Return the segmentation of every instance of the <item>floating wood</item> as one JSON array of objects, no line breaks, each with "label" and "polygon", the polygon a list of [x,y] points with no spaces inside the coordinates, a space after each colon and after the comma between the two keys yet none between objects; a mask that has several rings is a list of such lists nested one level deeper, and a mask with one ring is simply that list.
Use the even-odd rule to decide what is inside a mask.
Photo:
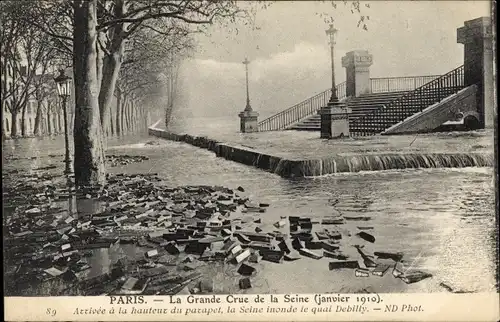
[{"label": "floating wood", "polygon": [[375,238],[374,236],[363,231],[360,232],[356,234],[356,235],[365,240],[371,243],[373,243],[375,242]]},{"label": "floating wood", "polygon": [[309,257],[315,259],[320,259],[324,256],[323,255],[312,251],[306,248],[301,248],[303,249],[298,250],[301,255]]},{"label": "floating wood", "polygon": [[400,252],[396,253],[386,252],[374,252],[374,255],[381,259],[391,259],[397,262],[401,261],[404,255],[404,254]]},{"label": "floating wood", "polygon": [[338,261],[333,261],[329,262],[329,270],[340,269],[344,268],[355,269],[359,268],[359,266],[358,261],[354,260],[336,260]]},{"label": "floating wood", "polygon": [[372,272],[373,275],[382,277],[382,276],[386,275],[385,274],[388,270],[390,266],[388,265],[382,264],[378,264]]}]

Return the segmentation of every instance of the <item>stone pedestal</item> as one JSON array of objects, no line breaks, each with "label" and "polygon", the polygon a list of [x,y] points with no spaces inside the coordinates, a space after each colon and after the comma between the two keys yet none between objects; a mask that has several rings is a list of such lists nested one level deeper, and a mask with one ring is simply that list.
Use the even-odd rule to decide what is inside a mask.
[{"label": "stone pedestal", "polygon": [[349,114],[351,113],[351,109],[346,106],[345,104],[337,102],[338,103],[330,103],[325,107],[321,108],[319,112],[321,116],[321,138],[330,139],[345,137],[349,137]]},{"label": "stone pedestal", "polygon": [[371,54],[364,50],[356,50],[347,53],[342,59],[342,66],[346,68],[346,97],[357,97],[361,94],[371,93],[371,85],[369,69],[373,62]]},{"label": "stone pedestal", "polygon": [[256,112],[251,110],[245,110],[239,113],[240,121],[240,132],[245,133],[259,132],[258,131],[258,119],[259,113]]},{"label": "stone pedestal", "polygon": [[477,83],[478,87],[477,103],[481,126],[492,129],[495,119],[494,92],[493,58],[492,29],[491,18],[486,17],[479,18],[464,22],[464,27],[457,28],[457,42],[464,45],[464,79],[466,87]]}]

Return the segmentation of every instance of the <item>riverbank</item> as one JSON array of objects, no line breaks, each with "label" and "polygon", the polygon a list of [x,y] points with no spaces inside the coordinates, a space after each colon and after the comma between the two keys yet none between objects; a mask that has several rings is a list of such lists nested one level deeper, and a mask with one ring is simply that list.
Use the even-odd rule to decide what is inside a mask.
[{"label": "riverbank", "polygon": [[475,167],[492,167],[494,163],[493,148],[493,136],[489,131],[477,132],[464,132],[411,136],[379,136],[333,140],[320,140],[317,133],[294,131],[269,132],[231,135],[214,133],[215,139],[203,135],[179,134],[157,127],[158,123],[148,129],[150,135],[174,141],[184,142],[214,152],[217,156],[274,173],[283,177],[308,177],[339,173],[415,168],[452,168]]}]

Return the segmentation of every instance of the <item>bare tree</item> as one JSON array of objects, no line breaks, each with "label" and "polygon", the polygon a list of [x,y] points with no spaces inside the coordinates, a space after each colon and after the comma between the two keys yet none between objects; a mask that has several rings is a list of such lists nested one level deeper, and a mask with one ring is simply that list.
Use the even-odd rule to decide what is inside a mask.
[{"label": "bare tree", "polygon": [[163,92],[167,91],[167,107],[171,106],[173,91],[168,92],[174,85],[175,74],[182,59],[188,57],[193,47],[193,43],[189,29],[182,23],[171,21],[162,23],[162,27],[157,26],[157,31],[144,29],[138,32],[127,44],[125,51],[125,57],[117,84],[117,101],[124,104],[117,104],[117,111],[115,125],[117,131],[126,130],[130,127],[132,120],[132,101],[151,95],[151,91],[159,89]]},{"label": "bare tree", "polygon": [[[62,0],[58,1],[37,1],[36,9],[48,16],[41,20],[32,19],[31,23],[58,41],[58,50],[72,53],[75,84],[75,97],[76,107],[74,125],[75,155],[75,178],[78,186],[105,182],[104,159],[102,140],[102,131],[109,118],[109,108],[116,89],[128,42],[139,32],[149,30],[160,34],[164,33],[164,22],[177,21],[182,23],[193,31],[217,21],[232,21],[241,17],[251,18],[246,10],[242,10],[236,1],[208,0],[180,0],[176,1],[154,0],[81,0],[73,1]],[[132,95],[136,98],[145,97],[144,93],[152,92],[154,88],[145,84],[137,83]],[[147,111],[143,109],[137,111],[142,117],[146,117]],[[172,80],[170,84],[174,88],[176,83]]]},{"label": "bare tree", "polygon": [[210,24],[219,18],[234,19],[239,16],[243,16],[247,14],[237,6],[235,1],[214,1],[210,0],[198,1],[192,1],[186,0],[182,1],[142,0],[115,0],[102,2],[100,8],[101,12],[98,30],[103,34],[104,42],[103,50],[104,54],[101,88],[99,102],[101,121],[104,125],[108,117],[108,111],[123,59],[126,42],[136,33],[145,28],[160,33],[165,32],[155,26],[155,22],[160,22],[166,20],[178,20],[187,24],[196,25]]},{"label": "bare tree", "polygon": [[43,85],[38,81],[37,74],[45,74],[54,56],[54,45],[51,40],[51,37],[31,25],[24,20],[24,16],[30,7],[30,2],[8,1],[2,2],[1,24],[6,28],[2,28],[0,34],[0,40],[2,43],[2,66],[8,73],[2,73],[5,84],[2,88],[2,109],[8,101],[7,107],[11,115],[11,135],[14,137],[18,135],[17,121],[19,112],[22,116],[21,121],[21,133],[24,137],[26,127],[25,125],[27,104],[30,98],[34,97],[39,87]]},{"label": "bare tree", "polygon": [[97,29],[97,0],[78,0],[72,3],[74,11],[73,48],[73,61],[75,92],[75,113],[73,134],[74,138],[74,160],[75,180],[76,186],[81,186],[93,184],[102,184],[105,180],[105,162],[102,129],[100,123],[98,102],[99,86],[97,65],[98,47],[97,40],[98,36]]},{"label": "bare tree", "polygon": [[42,122],[44,111],[47,118],[47,129],[44,134],[51,134],[51,127],[50,120],[50,116],[56,112],[57,95],[55,82],[53,81],[54,74],[44,73],[43,74],[37,75],[34,80],[34,84],[35,90],[34,95],[36,102],[36,110],[34,126],[33,133],[37,136],[42,134]]},{"label": "bare tree", "polygon": [[[165,20],[178,20],[190,25],[210,24],[219,18],[226,19],[234,19],[242,13],[235,1],[223,1],[205,0],[201,1],[127,0],[96,0],[86,1],[37,2],[36,11],[48,15],[45,20],[30,20],[32,24],[59,41],[61,48],[72,51],[75,85],[75,99],[76,105],[74,125],[75,155],[75,178],[77,185],[84,185],[104,182],[105,178],[102,138],[102,128],[97,129],[95,124],[107,124],[108,111],[116,85],[123,58],[126,42],[137,32],[144,29],[155,30],[154,22]],[[58,22],[58,17],[67,17]]]}]

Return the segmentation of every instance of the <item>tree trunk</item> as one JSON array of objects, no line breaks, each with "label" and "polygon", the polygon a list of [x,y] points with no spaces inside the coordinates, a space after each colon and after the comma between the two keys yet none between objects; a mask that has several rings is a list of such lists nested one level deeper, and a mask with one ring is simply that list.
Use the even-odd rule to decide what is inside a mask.
[{"label": "tree trunk", "polygon": [[171,111],[172,91],[172,68],[170,63],[170,65],[168,78],[167,87],[167,100],[165,110],[165,127],[168,128],[170,118],[169,117]]},{"label": "tree trunk", "polygon": [[121,103],[121,113],[120,117],[122,133],[126,133],[126,111],[127,105],[126,107],[127,101],[127,99],[125,95],[120,95],[122,96]]},{"label": "tree trunk", "polygon": [[62,131],[61,114],[61,111],[59,110],[56,116],[57,120],[57,134],[60,134]]},{"label": "tree trunk", "polygon": [[[113,127],[115,127],[113,119],[113,117],[110,117],[109,120],[109,124],[110,134],[112,137],[115,133],[115,128]],[[112,114],[113,116],[113,108],[110,108],[109,112],[111,116]]]},{"label": "tree trunk", "polygon": [[115,90],[116,82],[118,78],[118,74],[121,64],[121,53],[119,54],[117,53],[110,56],[106,56],[104,59],[103,68],[103,73],[100,93],[99,94],[99,106],[100,116],[102,119],[101,123],[104,125],[108,122],[110,114],[109,111],[109,107],[112,101],[113,95]]},{"label": "tree trunk", "polygon": [[74,140],[74,160],[75,182],[76,186],[82,186],[100,184],[104,184],[106,179],[103,137],[103,129],[100,122],[99,103],[99,89],[97,59],[97,33],[96,29],[97,19],[97,0],[75,0],[74,5],[73,54],[73,62],[75,86],[75,112],[73,136]]},{"label": "tree trunk", "polygon": [[51,104],[52,106],[50,99],[47,103],[47,135],[51,135],[52,134],[51,121]]},{"label": "tree trunk", "polygon": [[17,110],[13,110],[12,112],[11,110],[11,136],[12,138],[16,138],[18,134],[17,127],[17,118],[18,112]]},{"label": "tree trunk", "polygon": [[115,113],[116,121],[115,120],[116,134],[119,135],[120,135],[122,131],[122,127],[120,122],[121,106],[121,92],[122,91],[118,90],[116,92],[116,115]]},{"label": "tree trunk", "polygon": [[23,105],[21,115],[21,136],[24,137],[26,136],[26,126],[25,122],[26,118],[26,111],[27,105],[28,103],[24,104]]},{"label": "tree trunk", "polygon": [[52,121],[53,127],[53,133],[54,135],[58,135],[59,131],[58,126],[58,116],[59,115],[55,114],[53,116],[53,123]]},{"label": "tree trunk", "polygon": [[[107,124],[110,113],[108,112],[114,95],[119,72],[122,62],[122,58],[124,53],[125,43],[125,32],[123,23],[118,23],[111,28],[111,38],[110,55],[105,55],[103,62],[101,86],[99,96],[99,109],[101,120],[101,124]],[[114,17],[122,17],[125,12],[125,4],[123,0],[114,0]]]},{"label": "tree trunk", "polygon": [[35,136],[39,136],[40,134],[40,129],[42,114],[42,105],[40,100],[37,100],[37,109],[35,118],[35,122],[34,126],[33,133]]},{"label": "tree trunk", "polygon": [[135,122],[135,112],[134,97],[132,96],[130,101],[131,109],[131,131],[134,132],[136,131]]},{"label": "tree trunk", "polygon": [[127,106],[126,112],[127,110],[126,117],[127,131],[130,132],[131,130],[131,108],[130,101],[131,100],[127,99],[127,103],[126,108]]}]

